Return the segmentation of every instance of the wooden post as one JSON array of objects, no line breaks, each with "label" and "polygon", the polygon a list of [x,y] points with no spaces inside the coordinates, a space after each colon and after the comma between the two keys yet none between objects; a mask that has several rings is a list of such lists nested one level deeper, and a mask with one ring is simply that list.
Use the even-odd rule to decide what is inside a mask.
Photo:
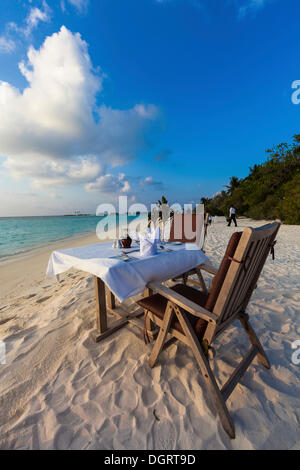
[{"label": "wooden post", "polygon": [[163,348],[164,343],[166,338],[172,321],[173,315],[173,305],[169,302],[168,302],[161,327],[160,327],[158,336],[155,343],[148,360],[150,367],[152,368],[154,367],[159,355]]},{"label": "wooden post", "polygon": [[147,288],[144,290],[144,294],[143,295],[145,298],[150,296],[153,295],[153,290],[149,288]]},{"label": "wooden post", "polygon": [[107,304],[108,308],[113,309],[115,309],[116,304],[115,303],[115,297],[113,293],[107,288],[106,287],[107,300]]},{"label": "wooden post", "polygon": [[101,334],[107,330],[107,316],[106,305],[105,286],[104,282],[99,278],[95,276],[94,275],[95,288],[96,304],[97,312],[96,316],[97,324],[97,334]]},{"label": "wooden post", "polygon": [[258,338],[249,321],[249,315],[245,313],[244,314],[240,314],[239,317],[240,321],[243,326],[248,337],[253,346],[257,348],[258,352],[257,356],[259,361],[262,365],[268,369],[270,369],[271,366],[266,354]]},{"label": "wooden post", "polygon": [[[150,316],[148,316],[146,317],[145,326],[149,339],[153,340],[154,339],[155,339],[158,333],[158,329],[151,319],[150,320]],[[149,288],[146,288],[144,291],[143,295],[145,298],[150,296],[153,295],[153,290]],[[143,314],[146,315],[146,312]]]}]

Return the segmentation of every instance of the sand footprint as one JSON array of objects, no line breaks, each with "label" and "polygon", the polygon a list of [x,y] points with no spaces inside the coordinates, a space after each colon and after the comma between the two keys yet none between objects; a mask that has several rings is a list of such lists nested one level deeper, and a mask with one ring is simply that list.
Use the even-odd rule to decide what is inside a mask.
[{"label": "sand footprint", "polygon": [[61,426],[57,432],[56,433],[54,439],[54,449],[57,450],[64,450],[70,448],[70,446],[75,437],[74,433],[69,428],[65,426]]},{"label": "sand footprint", "polygon": [[124,390],[120,390],[115,394],[114,398],[114,402],[117,407],[123,410],[130,411],[134,410],[136,408],[137,402],[137,395],[134,391]]},{"label": "sand footprint", "polygon": [[153,438],[153,448],[156,450],[171,450],[175,448],[177,436],[176,429],[172,422],[166,418],[164,418],[159,421],[155,421],[152,432]]},{"label": "sand footprint", "polygon": [[58,423],[65,426],[69,426],[73,428],[83,423],[83,421],[80,416],[76,413],[72,411],[70,407],[67,408],[67,409],[62,412],[57,414],[57,419]]},{"label": "sand footprint", "polygon": [[113,447],[113,440],[114,436],[118,433],[118,431],[112,420],[108,418],[104,420],[100,426],[97,431],[97,439],[98,443],[97,448],[104,449],[112,449]]},{"label": "sand footprint", "polygon": [[171,392],[171,396],[175,398],[180,404],[184,406],[186,405],[187,397],[187,391],[183,385],[179,380],[178,378],[173,378],[169,384]]},{"label": "sand footprint", "polygon": [[91,401],[89,401],[79,406],[78,405],[73,409],[75,410],[77,415],[79,415],[81,419],[87,423],[88,423],[96,429],[98,429],[104,419],[103,414],[100,410],[100,409],[96,403]]},{"label": "sand footprint", "polygon": [[152,389],[154,388],[144,388],[141,395],[143,404],[144,406],[148,407],[154,404],[158,399],[158,394]]},{"label": "sand footprint", "polygon": [[150,384],[152,380],[151,374],[152,370],[151,372],[148,368],[148,371],[144,364],[140,364],[136,370],[133,374],[133,378],[136,383],[144,387],[145,386],[149,386],[149,382]]},{"label": "sand footprint", "polygon": [[88,448],[92,442],[93,438],[90,434],[87,429],[83,428],[84,429],[79,429],[76,433],[70,445],[70,450],[84,450]]},{"label": "sand footprint", "polygon": [[136,427],[135,417],[130,415],[130,416],[122,414],[122,415],[113,416],[112,420],[117,430],[113,438],[113,448],[117,448],[121,450],[130,448],[134,448],[138,444],[138,440],[134,435]]},{"label": "sand footprint", "polygon": [[45,397],[45,404],[51,408],[57,413],[59,413],[63,412],[68,408],[67,403],[67,397],[65,387],[62,385],[57,388],[54,392],[54,394],[51,390]]},{"label": "sand footprint", "polygon": [[72,404],[75,405],[80,405],[87,402],[88,401],[88,397],[89,393],[88,390],[79,390],[74,396],[72,400]]},{"label": "sand footprint", "polygon": [[75,375],[72,381],[72,383],[73,385],[75,381],[76,382],[80,381],[90,375],[93,371],[93,370],[90,364],[87,364],[83,366],[79,366],[80,368],[78,372]]},{"label": "sand footprint", "polygon": [[115,382],[121,378],[124,374],[124,369],[122,369],[121,370],[119,360],[118,362],[112,365],[106,369],[102,375],[102,379],[103,383],[111,382]]}]

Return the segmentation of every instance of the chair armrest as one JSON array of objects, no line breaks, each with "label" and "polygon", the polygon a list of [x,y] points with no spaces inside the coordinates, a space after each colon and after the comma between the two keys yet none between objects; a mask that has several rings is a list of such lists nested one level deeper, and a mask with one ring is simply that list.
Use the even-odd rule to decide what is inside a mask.
[{"label": "chair armrest", "polygon": [[197,317],[205,320],[210,323],[215,323],[218,321],[219,317],[212,313],[195,303],[173,290],[167,287],[162,284],[154,282],[147,283],[147,287],[158,293],[172,302],[178,306],[183,308],[191,314]]},{"label": "chair armrest", "polygon": [[198,265],[198,269],[202,270],[209,273],[213,275],[216,275],[218,271],[218,268],[217,268],[212,265],[207,263],[208,264],[203,264],[199,266]]}]

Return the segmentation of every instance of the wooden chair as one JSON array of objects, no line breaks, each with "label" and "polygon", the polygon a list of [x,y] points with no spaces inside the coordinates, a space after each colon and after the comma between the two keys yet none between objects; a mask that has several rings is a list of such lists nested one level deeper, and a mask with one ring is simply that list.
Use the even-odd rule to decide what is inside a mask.
[{"label": "wooden chair", "polygon": [[[229,242],[223,259],[217,271],[209,270],[215,274],[209,293],[200,291],[187,285],[179,284],[171,288],[165,286],[158,283],[149,283],[148,288],[156,294],[143,299],[137,303],[144,308],[146,318],[151,321],[159,327],[159,333],[149,358],[149,366],[153,368],[169,334],[172,342],[177,339],[191,347],[196,360],[209,389],[212,400],[225,430],[231,438],[235,437],[234,426],[226,406],[227,400],[253,360],[257,356],[260,363],[267,368],[271,367],[262,346],[249,321],[246,309],[270,250],[274,254],[275,238],[280,226],[280,220],[256,229],[245,228],[243,232],[237,232],[233,234]],[[209,364],[209,356],[208,352],[214,340],[238,319],[240,321],[251,343],[251,347],[229,379],[220,390]]]},{"label": "wooden chair", "polygon": [[[193,243],[197,244],[200,249],[204,250],[205,241],[207,234],[208,218],[209,214],[174,214],[171,224],[169,239],[170,242]],[[182,281],[185,285],[187,281],[192,275],[197,275],[198,281],[191,280],[192,283],[200,286],[203,291],[206,291],[206,287],[200,270],[196,268],[177,276],[176,281]]]},{"label": "wooden chair", "polygon": [[170,242],[195,243],[202,249],[204,244],[205,234],[205,218],[203,213],[195,214],[187,214],[175,213],[172,219],[171,224],[169,239]]}]

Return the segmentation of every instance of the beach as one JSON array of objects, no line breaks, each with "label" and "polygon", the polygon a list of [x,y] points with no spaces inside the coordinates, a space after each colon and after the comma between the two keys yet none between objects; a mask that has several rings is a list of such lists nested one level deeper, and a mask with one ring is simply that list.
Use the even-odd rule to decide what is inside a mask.
[{"label": "beach", "polygon": [[22,254],[17,255],[6,259],[0,263],[0,281],[1,285],[0,306],[7,299],[17,297],[22,293],[26,294],[28,290],[37,286],[45,277],[45,265],[46,267],[51,253],[56,249],[61,249],[98,243],[99,240],[94,232],[87,234],[74,236],[66,239],[50,243],[46,246],[39,247]]},{"label": "beach", "polygon": [[[162,353],[155,368],[151,370],[146,361],[153,345],[144,345],[142,332],[133,326],[126,326],[98,344],[93,341],[91,333],[95,328],[95,301],[93,277],[81,271],[72,270],[60,276],[60,282],[44,278],[48,260],[52,250],[86,245],[99,242],[94,233],[58,241],[18,256],[0,264],[0,338],[6,346],[6,364],[0,365],[0,449],[123,449],[172,450],[191,449],[300,449],[300,364],[292,363],[293,343],[300,339],[300,270],[300,226],[283,225],[278,234],[274,261],[269,256],[247,311],[272,365],[271,370],[266,370],[255,360],[227,402],[236,430],[236,440],[229,440],[210,402],[206,388],[191,351],[184,344],[175,343]],[[247,350],[249,343],[241,327],[226,330],[216,343],[217,356],[210,363],[219,383],[224,383]],[[214,223],[209,227],[205,250],[214,265],[219,265],[231,234],[247,226],[259,227],[265,222],[239,218],[238,228],[226,226],[225,218],[215,218]],[[212,276],[205,274],[205,280],[210,284]]]}]

